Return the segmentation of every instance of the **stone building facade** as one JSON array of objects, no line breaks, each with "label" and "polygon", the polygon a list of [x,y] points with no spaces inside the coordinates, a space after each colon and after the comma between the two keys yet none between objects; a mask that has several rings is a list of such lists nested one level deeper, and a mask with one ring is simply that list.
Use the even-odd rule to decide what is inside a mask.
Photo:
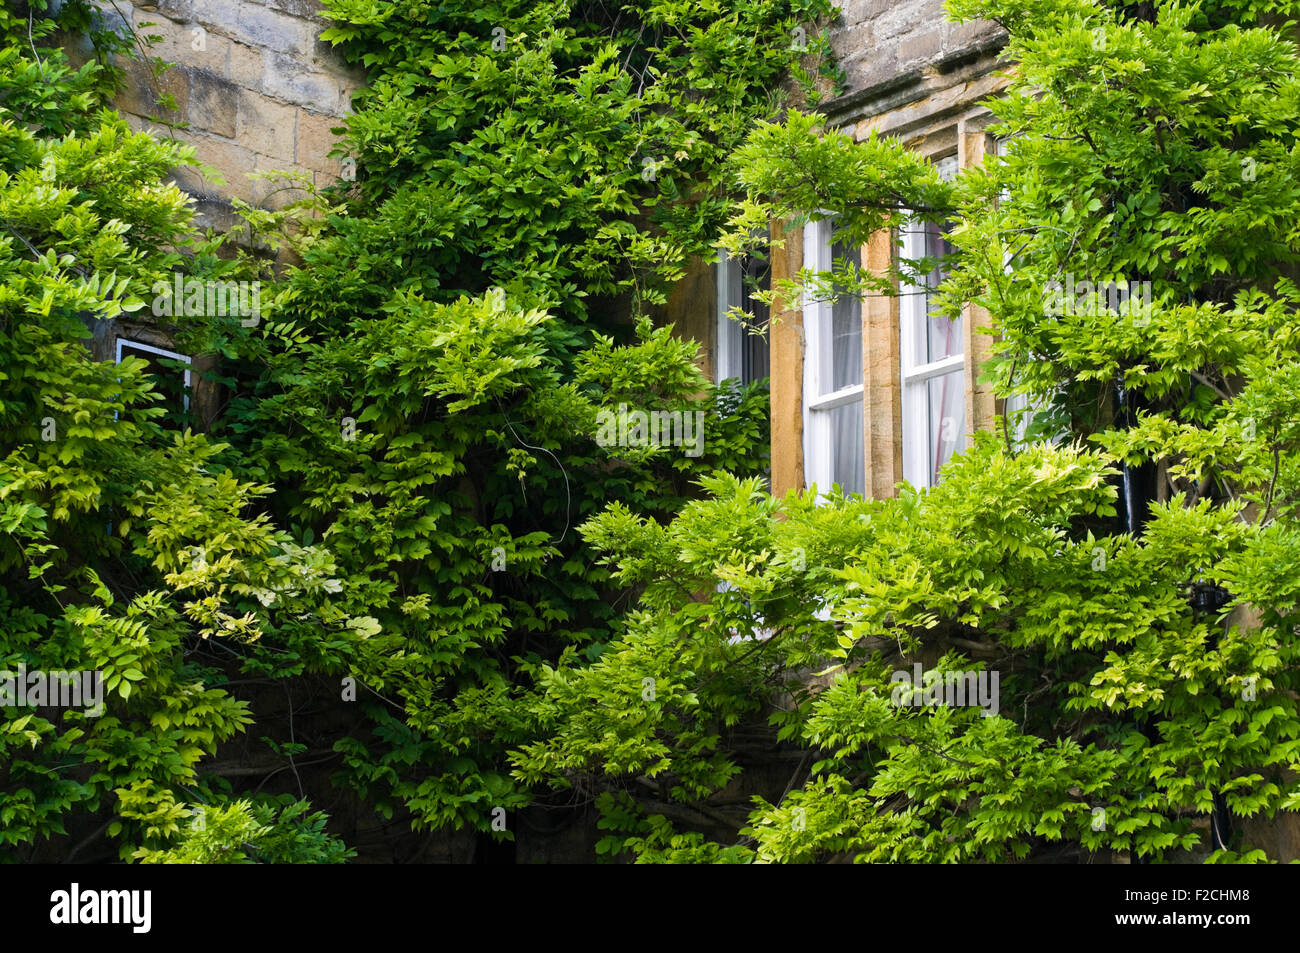
[{"label": "stone building facade", "polygon": [[[342,160],[328,156],[338,140],[332,131],[349,110],[352,94],[364,80],[363,72],[350,67],[318,36],[330,23],[321,16],[319,0],[135,0],[113,3],[99,3],[109,24],[123,31],[129,24],[147,54],[174,64],[156,78],[143,59],[122,59],[119,64],[128,71],[128,82],[116,105],[135,129],[151,128],[193,145],[201,162],[219,171],[223,184],[189,167],[175,170],[176,183],[195,197],[201,223],[223,230],[235,224],[230,199],[237,198],[263,208],[278,208],[300,195],[278,183],[249,177],[248,173],[293,170],[307,174],[316,186],[328,185],[343,174]],[[168,134],[166,123],[189,124]],[[164,97],[169,95],[177,108],[164,110]]]},{"label": "stone building facade", "polygon": [[[1006,35],[992,23],[951,24],[945,17],[942,0],[840,0],[843,20],[832,33],[832,45],[849,78],[847,92],[823,108],[829,124],[861,140],[870,132],[897,137],[903,144],[952,172],[997,160],[999,141],[988,131],[994,117],[982,103],[1005,89],[1012,64],[1002,56]],[[862,430],[860,490],[875,499],[893,496],[900,480],[923,486],[937,481],[935,454],[928,452],[936,441],[934,421],[946,421],[948,409],[909,408],[909,377],[916,376],[924,386],[948,376],[955,384],[952,418],[960,423],[947,452],[961,448],[973,432],[992,427],[995,417],[1009,408],[977,379],[990,352],[989,314],[968,304],[959,323],[953,322],[954,345],[930,364],[940,374],[925,381],[924,358],[914,354],[917,326],[933,320],[907,296],[865,298],[861,304],[860,363],[849,362],[861,374]],[[821,375],[810,365],[826,357],[823,343],[832,322],[831,308],[778,302],[771,331],[772,492],[778,495],[816,483],[823,490],[837,474],[819,445],[829,431],[815,427]],[[1282,862],[1300,858],[1300,817],[1293,813],[1232,820],[1248,841]],[[772,254],[772,278],[791,278],[802,266],[828,268],[828,228],[813,225],[784,236],[786,243]],[[917,258],[921,251],[887,231],[876,234],[860,252],[860,264],[879,274],[901,253]],[[1210,851],[1206,848],[1171,858],[1174,863],[1199,863]],[[773,223],[773,234],[783,233],[781,223]],[[1119,855],[1099,860],[1127,861]],[[1208,816],[1200,824],[1209,832]]]},{"label": "stone building facade", "polygon": [[[859,306],[861,332],[842,337],[845,315],[832,314],[832,308],[786,303],[775,309],[771,334],[772,490],[777,494],[815,484],[825,490],[834,482],[878,498],[892,496],[897,482],[932,483],[936,453],[928,445],[946,435],[949,453],[976,429],[990,426],[1000,406],[977,379],[989,340],[976,330],[987,323],[988,315],[968,306],[962,321],[944,329],[952,341],[934,361],[909,352],[920,326],[931,319],[906,296],[864,298]],[[953,24],[946,19],[941,0],[844,0],[840,24],[832,31],[832,45],[847,76],[847,91],[821,108],[829,124],[860,140],[872,133],[897,137],[905,145],[950,171],[981,164],[997,150],[987,130],[994,117],[981,103],[1005,87],[1005,65],[1000,56],[1006,35],[992,23]],[[801,267],[828,267],[832,253],[831,228],[822,222],[783,236],[784,246],[773,251],[773,279],[792,277]],[[880,273],[902,251],[890,232],[882,232],[856,253],[861,266]],[[842,436],[846,428],[861,428],[861,444],[850,447],[854,459],[839,459],[827,442]],[[935,400],[926,381],[939,381],[947,391],[942,407],[923,406]],[[860,347],[860,359],[832,353],[844,342]]]},{"label": "stone building facade", "polygon": [[[843,315],[797,302],[776,302],[761,353],[755,356],[737,322],[726,318],[729,307],[753,307],[737,273],[745,263],[724,262],[714,265],[699,262],[676,288],[661,316],[701,344],[704,372],[713,379],[771,376],[772,490],[776,495],[815,484],[824,491],[834,482],[875,497],[892,497],[897,481],[933,482],[933,467],[918,445],[929,442],[922,399],[908,399],[908,380],[948,368],[946,414],[937,415],[941,429],[951,430],[950,450],[962,446],[975,429],[990,426],[1001,406],[977,380],[981,361],[988,353],[988,337],[976,332],[989,318],[973,307],[948,330],[955,342],[940,368],[914,361],[905,373],[908,336],[920,316],[904,297],[865,298],[860,305],[861,333],[854,335],[861,359],[845,360],[827,345]],[[831,125],[860,140],[871,132],[898,137],[907,147],[952,170],[980,164],[997,151],[987,129],[994,117],[981,103],[1005,88],[1004,32],[988,21],[955,25],[946,18],[942,0],[840,0],[840,20],[829,28],[832,47],[846,78],[844,93],[819,107]],[[829,268],[829,232],[814,225],[788,235],[780,223],[773,223],[773,236],[783,240],[764,264],[763,285],[794,276],[803,266]],[[862,266],[881,271],[899,251],[893,234],[881,233],[856,253]],[[843,443],[845,426],[863,436],[852,461],[836,459],[831,443]]]},{"label": "stone building facade", "polygon": [[[945,352],[933,361],[919,360],[913,349],[915,325],[930,317],[903,297],[871,297],[860,302],[859,332],[835,337],[843,315],[799,302],[775,302],[765,348],[749,349],[725,314],[731,305],[745,306],[742,282],[748,263],[698,263],[674,291],[661,316],[701,344],[705,372],[712,377],[771,376],[772,492],[778,496],[848,474],[853,488],[873,497],[892,497],[897,482],[929,483],[947,439],[949,453],[1005,409],[977,379],[988,350],[987,314],[971,306],[951,328]],[[158,37],[147,52],[176,64],[157,78],[139,61],[122,61],[130,80],[117,105],[135,128],[163,129],[166,122],[189,124],[173,134],[194,146],[201,161],[217,169],[226,182],[211,181],[192,168],[175,169],[176,183],[195,197],[200,224],[226,229],[236,222],[231,199],[276,209],[294,195],[246,173],[296,169],[324,186],[345,173],[341,160],[329,156],[337,141],[334,132],[364,78],[317,38],[326,25],[318,0],[104,0],[105,14],[142,37]],[[845,93],[822,107],[830,123],[860,140],[871,132],[890,135],[946,169],[968,168],[995,158],[999,146],[987,130],[994,117],[980,103],[1005,88],[1004,34],[992,23],[952,24],[945,16],[942,0],[840,0],[841,20],[831,30],[832,45],[848,80]],[[549,831],[536,811],[537,825],[524,824],[513,860],[553,861],[591,855],[593,830],[581,823]],[[775,222],[772,231],[785,239],[764,264],[764,280],[770,283],[827,260],[834,234],[814,224],[787,235]],[[1300,828],[1291,815],[1285,823],[1258,820],[1245,825],[1253,841],[1281,859],[1300,857]],[[418,860],[470,860],[481,845],[465,832],[431,840]],[[882,271],[900,251],[894,234],[882,232],[857,252],[864,267]],[[907,397],[912,378],[928,391],[931,380],[952,385],[939,414]],[[837,413],[861,433],[849,460],[837,460],[830,446]],[[935,420],[957,422],[935,451],[929,454]],[[142,327],[131,331],[145,346],[166,347]],[[836,341],[859,351],[836,364]],[[110,360],[114,342],[97,340],[96,347]],[[204,358],[193,364],[197,387]],[[169,94],[177,109],[161,108]]]}]

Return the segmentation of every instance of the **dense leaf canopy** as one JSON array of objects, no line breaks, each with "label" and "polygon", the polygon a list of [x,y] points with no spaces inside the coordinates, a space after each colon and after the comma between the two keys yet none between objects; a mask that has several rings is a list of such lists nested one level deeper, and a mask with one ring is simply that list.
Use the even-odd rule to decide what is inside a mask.
[{"label": "dense leaf canopy", "polygon": [[[851,139],[814,112],[835,76],[819,29],[834,12],[820,0],[481,4],[329,0],[326,39],[369,72],[341,141],[358,175],[276,212],[244,207],[245,234],[200,237],[168,170],[195,157],[176,141],[135,133],[105,105],[119,74],[99,62],[75,70],[49,38],[56,21],[0,14],[0,666],[103,673],[103,713],[28,704],[0,706],[0,842],[12,858],[341,862],[356,853],[322,797],[418,830],[471,829],[508,840],[515,811],[599,809],[599,855],[648,862],[978,861],[1123,852],[1142,859],[1262,860],[1261,822],[1300,809],[1296,617],[1300,610],[1300,291],[1292,280],[1300,244],[1300,109],[1291,2],[1107,3],[1096,0],[951,0],[953,18],[994,18],[1007,29],[1013,82],[994,102],[1001,160],[946,181],[894,139]],[[984,371],[999,393],[1030,398],[1032,426],[980,434],[933,489],[867,501],[824,488],[776,499],[766,490],[765,388],[710,385],[696,366],[698,347],[654,320],[690,261],[748,247],[769,223],[835,215],[850,242],[900,224],[908,211],[947,227],[958,254],[941,298],[952,315],[972,303],[991,315],[994,359]],[[174,274],[264,281],[261,322],[177,315],[162,326],[181,352],[205,355],[226,400],[202,434],[183,424],[144,361],[96,362],[85,344],[106,321],[135,322],[154,283]],[[706,416],[703,456],[668,447],[602,446],[598,420],[621,405]],[[897,293],[932,264],[900,258],[889,274],[805,275],[770,292]],[[980,705],[908,704],[895,676],[916,666],[995,689]],[[1058,296],[1080,285],[1150,283],[1151,308],[1110,308]],[[66,3],[57,25],[94,31],[84,4]],[[276,272],[267,249],[297,262]]]}]

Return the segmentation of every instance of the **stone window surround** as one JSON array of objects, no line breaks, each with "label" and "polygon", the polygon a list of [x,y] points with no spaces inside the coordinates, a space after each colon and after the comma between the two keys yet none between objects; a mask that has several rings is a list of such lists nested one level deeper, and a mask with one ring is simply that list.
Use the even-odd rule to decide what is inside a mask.
[{"label": "stone window surround", "polygon": [[[901,375],[900,298],[893,296],[868,296],[863,303],[863,388],[867,495],[876,498],[893,497],[903,477],[903,395]],[[807,487],[804,384],[807,340],[802,307],[791,308],[780,300],[773,309],[772,355],[772,490],[778,495]],[[977,166],[996,151],[994,138],[986,131],[994,118],[986,108],[974,105],[958,112],[950,108],[915,119],[914,105],[906,126],[889,129],[887,116],[848,125],[857,139],[872,127],[900,137],[907,146],[932,159],[955,153],[961,170]],[[963,381],[967,440],[975,430],[990,428],[1000,407],[991,390],[978,382],[979,369],[990,354],[992,341],[978,330],[989,325],[987,311],[969,304],[963,310]],[[785,237],[784,246],[773,251],[773,277],[792,277],[802,265],[804,237],[800,229],[787,230],[782,223],[773,222],[773,238]],[[864,267],[878,273],[896,263],[899,251],[893,229],[875,233],[861,252]]]}]

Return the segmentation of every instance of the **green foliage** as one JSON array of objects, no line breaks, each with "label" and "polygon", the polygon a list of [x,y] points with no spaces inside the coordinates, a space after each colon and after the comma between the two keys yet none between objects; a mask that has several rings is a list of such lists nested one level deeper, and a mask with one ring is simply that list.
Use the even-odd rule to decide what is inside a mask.
[{"label": "green foliage", "polygon": [[[148,862],[341,862],[352,856],[305,797],[236,790],[214,755],[254,723],[254,686],[337,703],[342,679],[346,728],[322,717],[317,752],[290,725],[257,722],[280,772],[329,761],[335,785],[417,829],[492,828],[493,817],[549,796],[597,805],[603,858],[672,863],[996,861],[1116,851],[1159,862],[1187,852],[1221,863],[1270,859],[1243,827],[1214,843],[1208,813],[1257,820],[1300,809],[1297,683],[1300,329],[1297,325],[1297,53],[1258,13],[1293,14],[1292,3],[1106,4],[1084,0],[953,0],[954,16],[1000,18],[1019,66],[1008,94],[991,103],[1010,142],[999,162],[947,183],[893,139],[849,140],[771,93],[792,72],[805,107],[824,65],[823,2],[464,5],[331,0],[327,38],[370,72],[344,133],[359,176],[275,213],[246,209],[250,232],[303,257],[265,296],[261,324],[178,316],[162,328],[190,353],[221,353],[232,399],[206,435],[167,426],[158,381],[141,361],[93,362],[85,346],[100,321],[129,319],[170,273],[263,277],[265,265],[222,240],[198,241],[167,170],[194,157],[183,147],[137,135],[101,106],[112,72],[70,68],[55,49],[27,56],[27,21],[6,12],[0,132],[0,665],[102,672],[104,713],[16,705],[0,714],[0,842],[20,859],[102,822],[120,858]],[[994,317],[994,386],[1038,401],[1040,441],[983,433],[932,490],[877,500],[766,492],[765,387],[710,386],[697,369],[697,348],[653,321],[691,257],[710,257],[727,216],[733,252],[769,221],[834,214],[851,242],[900,223],[905,211],[947,226],[959,256],[941,297],[951,314],[973,302]],[[704,415],[704,455],[598,440],[599,420],[622,407]],[[1069,276],[1095,283],[1151,282],[1152,311],[1052,307],[1051,286]],[[897,676],[915,666],[997,690],[978,705],[902,704]],[[892,274],[802,274],[795,285],[863,294],[917,281],[933,263],[901,260]],[[1116,487],[1146,466],[1161,482],[1148,518],[1130,528]],[[1192,604],[1213,583],[1230,594],[1222,611]],[[797,25],[809,26],[809,50],[790,49]]]},{"label": "green foliage", "polygon": [[[237,476],[217,459],[225,448],[203,436],[163,428],[158,383],[141,360],[95,361],[89,349],[95,332],[108,320],[135,317],[156,282],[184,265],[193,274],[216,273],[213,247],[191,240],[188,200],[164,178],[173,166],[192,160],[191,149],[132,132],[116,114],[103,110],[95,66],[72,70],[60,50],[29,47],[27,22],[3,13],[6,94],[0,104],[0,572],[0,671],[99,673],[103,693],[71,707],[9,698],[0,713],[0,838],[7,859],[30,858],[47,840],[68,837],[74,820],[98,819],[124,859],[166,831],[145,832],[202,781],[200,763],[252,721],[248,704],[221,687],[226,678],[211,662],[205,637],[252,640],[275,613],[308,614],[331,569],[326,552],[299,547],[250,510],[267,490]],[[255,822],[264,857],[341,856],[302,805],[279,812],[233,805],[216,793],[211,810],[234,825]],[[170,328],[180,339],[209,336],[208,318]],[[50,23],[35,19],[33,41],[47,35]]]},{"label": "green foliage", "polygon": [[[236,471],[275,488],[273,519],[306,545],[317,539],[334,561],[322,572],[337,583],[324,609],[278,616],[248,651],[247,667],[262,677],[356,678],[364,723],[334,745],[343,765],[334,778],[387,815],[402,811],[418,829],[470,826],[489,832],[493,809],[524,807],[535,793],[512,775],[507,752],[543,738],[534,682],[560,660],[595,660],[618,631],[616,603],[624,599],[574,528],[613,501],[650,520],[667,519],[694,494],[693,480],[720,468],[751,476],[767,469],[766,389],[710,385],[697,368],[698,348],[647,316],[692,256],[709,257],[730,196],[724,161],[755,120],[772,112],[772,85],[806,55],[790,48],[792,26],[804,22],[813,36],[808,62],[824,47],[811,22],[831,9],[821,1],[715,5],[633,4],[611,19],[603,7],[376,3],[339,1],[326,6],[335,25],[322,35],[370,73],[342,130],[357,180],[300,202],[298,222],[319,209],[327,224],[290,236],[305,263],[286,277],[267,331],[229,340],[245,385],[220,426]],[[676,446],[604,446],[597,441],[600,416],[626,404],[648,411],[703,415],[703,454],[695,457]],[[248,216],[256,229],[283,229],[290,213]]]},{"label": "green foliage", "polygon": [[[315,306],[321,318],[334,318],[398,287],[441,298],[498,285],[525,301],[560,307],[566,324],[605,319],[598,297],[629,291],[640,301],[662,301],[664,284],[679,277],[690,255],[710,255],[730,197],[724,166],[753,121],[772,112],[774,87],[790,69],[821,64],[828,46],[813,24],[833,10],[824,0],[686,3],[676,0],[641,0],[615,7],[564,2],[430,5],[410,0],[331,0],[325,14],[337,24],[321,35],[369,70],[370,84],[357,96],[357,113],[347,121],[346,147],[357,163],[357,199],[330,239],[306,256],[315,280],[328,283],[338,296]],[[807,50],[794,50],[795,27],[806,28]]]},{"label": "green foliage", "polygon": [[[1038,438],[1015,446],[1008,433],[979,435],[934,489],[876,502],[791,496],[777,504],[743,482],[705,481],[709,494],[663,528],[615,506],[583,527],[619,579],[642,590],[622,636],[590,669],[548,672],[552,740],[520,749],[516,772],[606,795],[607,849],[649,861],[862,862],[982,862],[1115,851],[1154,861],[1190,855],[1218,862],[1261,862],[1260,823],[1300,807],[1300,713],[1296,706],[1297,432],[1297,289],[1289,277],[1300,249],[1296,47],[1287,32],[1270,24],[1295,13],[1293,3],[1106,4],[1089,0],[952,0],[953,16],[996,18],[1009,28],[1012,88],[993,102],[1003,154],[948,186],[898,141],[870,136],[858,143],[799,111],[757,127],[736,159],[746,197],[732,215],[727,247],[742,252],[765,221],[833,215],[851,244],[913,216],[944,224],[959,253],[940,297],[950,315],[972,302],[992,314],[995,358],[985,373],[1002,394],[1027,394],[1039,406]],[[1000,676],[994,705],[908,704],[896,682],[919,664],[950,679]],[[775,295],[839,288],[872,294],[917,281],[933,263],[900,260],[892,274],[804,273]],[[1065,282],[1151,282],[1151,310],[1060,298]],[[1125,518],[1120,481],[1154,480],[1150,516]],[[770,757],[791,756],[782,775],[764,777],[748,743],[767,723]],[[1196,598],[1214,584],[1227,591],[1227,606],[1202,612]],[[746,821],[736,822],[736,796],[766,783]],[[663,687],[649,704],[635,694],[644,677]],[[1234,833],[1213,835],[1209,815],[1216,811]]]},{"label": "green foliage", "polygon": [[[100,64],[72,71],[59,50],[28,47],[28,19],[5,13],[0,114],[0,454],[0,663],[104,673],[105,714],[4,709],[3,839],[21,858],[81,850],[108,834],[122,859],[161,863],[338,862],[350,855],[304,798],[270,801],[216,750],[253,727],[277,760],[262,778],[329,761],[335,785],[417,828],[491,827],[494,811],[525,807],[537,793],[513,776],[509,750],[545,739],[538,682],[553,665],[596,660],[617,634],[620,591],[575,529],[613,501],[645,520],[667,520],[698,492],[693,481],[720,468],[753,478],[767,469],[766,387],[709,384],[697,368],[698,348],[646,317],[693,256],[710,257],[731,194],[723,163],[754,121],[778,107],[773,88],[791,70],[818,68],[825,0],[709,4],[637,3],[610,18],[603,7],[339,2],[325,37],[370,72],[343,137],[357,162],[357,181],[322,192],[289,175],[306,197],[275,213],[246,207],[244,234],[198,240],[184,195],[164,182],[172,167],[196,161],[188,147],[135,134],[103,105],[120,74],[105,64],[127,44],[80,2],[31,23],[36,43],[59,25],[99,40]],[[217,358],[226,402],[202,435],[163,400],[162,383],[143,361],[95,362],[86,345],[105,320],[140,320],[169,336],[178,351]],[[193,278],[268,279],[271,269],[249,249],[296,250],[305,264],[263,284],[260,322],[142,313],[157,283],[180,271]],[[703,416],[703,454],[678,446],[606,446],[597,440],[599,416],[621,406]],[[308,750],[292,720],[304,697],[336,707],[348,684],[357,694],[310,727],[325,750]],[[260,712],[278,690],[291,706],[288,725]],[[792,49],[794,26],[808,27],[808,49]],[[506,50],[493,49],[495,25],[507,34]]]},{"label": "green foliage", "polygon": [[355,854],[324,832],[326,816],[319,812],[308,814],[308,803],[285,796],[277,798],[263,797],[255,803],[243,799],[210,808],[202,804],[187,807],[173,802],[169,792],[158,792],[145,783],[122,793],[122,816],[142,826],[149,842],[168,841],[166,848],[138,847],[132,858],[145,864],[208,864],[277,863],[325,864],[344,862]]}]

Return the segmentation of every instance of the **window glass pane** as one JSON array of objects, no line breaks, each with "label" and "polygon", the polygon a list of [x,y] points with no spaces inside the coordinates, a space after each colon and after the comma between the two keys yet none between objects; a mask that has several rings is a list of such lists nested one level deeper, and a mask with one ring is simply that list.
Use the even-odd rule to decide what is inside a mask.
[{"label": "window glass pane", "polygon": [[[770,266],[765,257],[746,256],[741,265],[743,301],[741,305],[747,313],[753,316],[753,320],[744,322],[741,346],[741,381],[746,384],[769,376],[770,357],[768,336],[769,308],[765,303],[754,299],[753,295],[759,291],[765,292],[770,290]],[[754,329],[761,330],[761,334],[753,333]]]},{"label": "window glass pane", "polygon": [[[934,295],[927,293],[926,298],[927,325],[925,344],[917,350],[926,362],[937,360],[961,353],[961,336],[959,327],[956,334],[951,333],[951,326],[958,323],[939,316]],[[943,224],[925,223],[922,253],[926,258],[937,259],[946,258],[955,251],[954,246],[943,237],[943,232],[950,227],[948,223]],[[941,177],[946,181],[952,181],[957,173],[957,157],[953,155],[936,160],[935,165]],[[937,289],[948,273],[948,269],[941,264],[930,272],[926,284],[929,289]]]},{"label": "window glass pane", "polygon": [[1029,430],[1037,425],[1036,439],[1058,445],[1069,436],[1061,427],[1060,417],[1053,419],[1053,398],[1040,395],[1034,398],[1023,394],[1017,394],[1006,399],[1004,412],[1008,422],[1010,439],[1015,447],[1020,448],[1029,445]]},{"label": "window glass pane", "polygon": [[832,480],[848,492],[865,493],[865,459],[863,402],[859,399],[851,403],[824,412],[830,413],[830,425],[832,444]]},{"label": "window glass pane", "polygon": [[1017,394],[1006,399],[1004,413],[1007,421],[1010,440],[1015,448],[1023,447],[1026,443],[1026,434],[1032,422],[1033,412],[1027,395]]},{"label": "window glass pane", "polygon": [[[963,348],[961,321],[948,319],[938,312],[937,295],[932,293],[941,283],[947,275],[947,268],[940,264],[926,276],[927,291],[925,296],[926,312],[925,319],[917,329],[918,337],[916,344],[917,359],[919,363],[930,363],[947,357],[961,355]],[[922,226],[924,239],[921,251],[926,258],[932,259],[945,257],[954,251],[953,246],[942,236],[943,226],[932,223],[926,223]]]},{"label": "window glass pane", "polygon": [[[832,307],[831,325],[832,366],[830,375],[822,375],[823,393],[830,393],[846,387],[859,385],[863,383],[862,364],[862,302],[858,296],[842,295],[837,297]],[[860,266],[860,249],[836,242],[832,247],[832,257],[837,260],[844,259]]]},{"label": "window glass pane", "polygon": [[962,371],[956,371],[933,379],[927,382],[929,437],[929,483],[933,486],[939,482],[939,470],[950,458],[952,454],[966,449],[965,426],[965,397]]}]

